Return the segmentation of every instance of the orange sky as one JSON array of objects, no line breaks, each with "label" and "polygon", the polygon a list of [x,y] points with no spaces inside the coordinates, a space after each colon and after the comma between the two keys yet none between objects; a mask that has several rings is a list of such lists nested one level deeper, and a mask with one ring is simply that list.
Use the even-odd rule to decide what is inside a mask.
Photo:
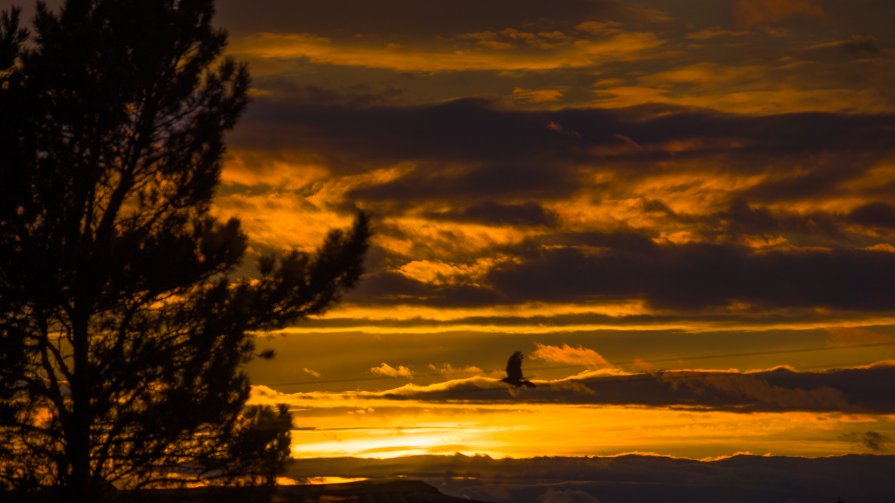
[{"label": "orange sky", "polygon": [[[260,342],[277,350],[278,359],[251,364],[257,401],[289,401],[296,415],[296,457],[465,452],[505,456],[614,454],[641,451],[700,458],[747,452],[815,456],[852,452],[884,452],[889,445],[863,442],[868,431],[894,438],[893,410],[880,395],[893,390],[873,386],[892,365],[865,366],[895,358],[895,62],[895,4],[886,0],[690,0],[678,2],[605,0],[379,1],[218,1],[218,23],[231,33],[230,53],[251,65],[253,104],[228,141],[229,151],[213,212],[240,218],[251,240],[250,260],[268,249],[315,247],[330,228],[347,226],[358,208],[372,214],[375,235],[361,286],[329,313]],[[596,371],[653,378],[664,369],[726,370],[734,377],[723,385],[702,375],[699,391],[663,388],[668,404],[634,387],[607,402]],[[517,349],[529,354],[525,364],[543,395],[497,385],[507,357]],[[489,400],[385,393],[409,384],[451,390],[484,389]],[[575,375],[593,385],[592,399],[557,391]],[[746,372],[788,366],[779,374]],[[824,373],[829,368],[854,368],[850,373]]]}]

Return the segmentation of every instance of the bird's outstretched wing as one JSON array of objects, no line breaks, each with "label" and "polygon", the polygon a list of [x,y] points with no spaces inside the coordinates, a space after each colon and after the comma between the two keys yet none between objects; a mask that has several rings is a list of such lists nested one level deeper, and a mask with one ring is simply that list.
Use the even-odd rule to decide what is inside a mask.
[{"label": "bird's outstretched wing", "polygon": [[511,382],[518,382],[522,380],[523,376],[521,366],[522,366],[523,354],[519,351],[515,351],[510,357],[507,363],[506,371],[507,375],[507,380]]}]

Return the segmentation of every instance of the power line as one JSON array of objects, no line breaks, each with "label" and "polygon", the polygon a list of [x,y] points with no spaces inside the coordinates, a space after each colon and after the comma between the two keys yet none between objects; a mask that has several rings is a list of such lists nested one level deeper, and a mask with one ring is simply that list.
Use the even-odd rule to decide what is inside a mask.
[{"label": "power line", "polygon": [[[644,362],[648,364],[681,361],[689,361],[740,357],[777,355],[829,351],[847,349],[860,349],[878,347],[888,347],[895,346],[895,341],[887,342],[830,346],[819,346],[781,350],[770,350],[746,352],[698,355],[687,357],[669,357],[649,360],[639,359],[615,362],[615,366],[639,364]],[[351,378],[296,381],[272,383],[256,383],[267,386],[297,386],[317,384],[329,384],[386,380],[396,379],[391,376],[368,376]],[[579,368],[586,367],[586,365],[561,365],[559,366],[547,366],[529,367],[528,371],[543,370],[553,370]],[[418,374],[408,379],[415,377],[436,377],[467,374],[466,371],[447,372]],[[859,362],[855,363],[841,363],[833,365],[856,365],[865,364],[871,362]],[[832,365],[822,365],[810,367],[801,367],[805,369],[814,369],[828,367]],[[670,369],[659,369],[658,371]]]},{"label": "power line", "polygon": [[[664,378],[669,382],[678,382],[692,380],[701,380],[714,375],[723,375],[723,373],[714,373],[686,370],[667,369],[654,371],[649,373],[593,376],[601,379],[601,385],[612,383],[647,382],[653,381],[661,384]],[[463,396],[454,398],[442,397],[429,398],[446,402],[458,402],[479,400],[479,398],[469,398],[469,395],[477,393],[497,393],[502,391],[502,387],[475,387],[473,388],[464,388],[462,392]],[[813,370],[834,367],[844,367],[868,364],[866,361],[853,361],[851,362],[842,362],[831,365],[818,365],[801,367],[800,370]],[[428,397],[423,393],[415,397],[411,396],[407,398],[418,398],[425,401]],[[564,381],[578,381],[587,377],[578,378],[571,376]],[[669,378],[662,374],[674,372],[673,377]],[[619,404],[615,402],[605,402],[604,405]],[[570,402],[571,405],[579,405],[574,402]],[[489,399],[494,397],[486,397],[483,399]],[[738,374],[746,376],[751,374]],[[551,389],[547,387],[538,389]],[[389,398],[386,394],[383,398]]]}]

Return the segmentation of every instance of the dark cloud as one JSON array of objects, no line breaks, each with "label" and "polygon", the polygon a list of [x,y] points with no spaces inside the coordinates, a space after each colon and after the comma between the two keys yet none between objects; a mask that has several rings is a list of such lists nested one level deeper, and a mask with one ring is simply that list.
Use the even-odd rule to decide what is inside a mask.
[{"label": "dark cloud", "polygon": [[848,214],[848,218],[853,222],[865,226],[872,227],[895,228],[895,206],[882,202],[872,202],[860,206],[856,208]]},{"label": "dark cloud", "polygon": [[891,399],[895,391],[895,365],[880,365],[867,368],[842,369],[819,372],[799,372],[782,368],[752,373],[724,371],[662,371],[651,374],[601,375],[554,381],[535,381],[538,387],[517,392],[496,380],[481,378],[464,379],[414,390],[402,390],[385,394],[389,398],[446,401],[559,403],[605,405],[681,406],[737,412],[781,411],[829,411],[888,414],[895,412],[895,404]]},{"label": "dark cloud", "polygon": [[[389,104],[389,98],[361,88],[343,96],[311,87],[287,89],[275,97],[259,97],[230,141],[235,149],[293,152],[326,166],[336,177],[368,172],[376,168],[400,166],[394,177],[369,180],[348,191],[337,210],[353,207],[371,210],[385,222],[376,233],[410,245],[387,254],[351,299],[364,303],[406,302],[440,306],[477,306],[526,302],[597,302],[605,300],[644,299],[651,307],[696,311],[743,304],[756,308],[802,309],[825,308],[860,311],[890,311],[895,303],[895,255],[884,251],[888,235],[855,226],[894,228],[895,212],[887,203],[866,204],[846,214],[817,210],[788,210],[787,203],[839,197],[849,201],[886,198],[885,184],[868,183],[869,172],[895,150],[895,116],[816,113],[752,116],[657,105],[620,109],[513,110],[491,99],[466,99],[416,106]],[[492,245],[471,252],[465,236],[444,226],[423,240],[390,218],[403,215],[487,224],[538,227],[539,235],[520,244]],[[589,200],[595,209],[604,200],[628,200],[636,188],[642,204],[630,207],[650,222],[596,224],[578,223],[578,229],[610,229],[571,232],[559,216],[544,209],[565,201]],[[513,258],[481,276],[426,284],[392,272],[410,260],[435,260],[468,264],[496,253]],[[699,189],[699,184],[714,177],[762,181]],[[687,209],[687,199],[710,190],[719,200]],[[686,231],[695,241],[677,244],[663,238],[673,231]],[[783,245],[754,250],[752,235]],[[654,180],[663,180],[658,193],[641,192]]]},{"label": "dark cloud", "polygon": [[556,250],[556,246],[573,247],[579,246],[604,248],[621,251],[638,253],[653,252],[657,250],[657,246],[650,237],[642,232],[629,229],[622,229],[611,232],[601,231],[557,232],[539,239],[532,247],[524,247],[523,255],[539,253],[538,245],[544,245]]},{"label": "dark cloud", "polygon": [[863,448],[871,452],[876,453],[884,452],[888,449],[888,445],[893,441],[889,437],[876,431],[870,430],[862,433],[858,432],[850,432],[842,435],[840,439],[856,443]]},{"label": "dark cloud", "polygon": [[[321,102],[318,96],[324,92],[311,89],[279,99],[258,98],[231,140],[236,146],[246,146],[262,139],[284,149],[294,144],[298,133],[308,134],[321,151],[338,146],[354,156],[385,160],[418,159],[423,158],[462,161],[520,160],[536,156],[553,160],[596,161],[609,157],[670,158],[672,153],[662,148],[667,142],[691,140],[688,149],[674,151],[675,156],[727,152],[742,155],[753,153],[785,155],[842,151],[848,149],[854,154],[873,149],[894,148],[890,132],[895,125],[895,118],[887,116],[861,116],[809,113],[759,117],[731,115],[663,106],[639,107],[619,110],[571,109],[552,111],[519,111],[502,108],[492,101],[480,99],[465,99],[424,106],[380,106],[358,107],[338,106],[339,102],[357,102],[359,98],[347,97],[337,99],[329,95]],[[589,147],[623,145],[620,136],[631,139],[643,148],[591,153]],[[360,100],[369,100],[370,94],[360,93]],[[766,166],[753,168],[762,172]]]},{"label": "dark cloud", "polygon": [[643,200],[642,203],[643,211],[646,213],[652,213],[664,215],[670,217],[675,217],[677,216],[673,210],[669,208],[666,204],[661,201],[653,199]]},{"label": "dark cloud", "polygon": [[818,306],[859,310],[890,309],[895,303],[895,291],[891,287],[895,279],[895,254],[873,251],[846,249],[827,251],[778,251],[756,252],[741,246],[704,243],[658,246],[644,242],[640,249],[611,249],[598,253],[574,247],[540,249],[519,263],[501,265],[487,276],[488,283],[495,289],[516,300],[563,301],[585,301],[589,299],[626,298],[643,298],[655,307],[693,309],[725,305],[735,302],[767,306]]},{"label": "dark cloud", "polygon": [[846,228],[848,221],[838,214],[820,211],[810,212],[789,212],[779,209],[773,210],[757,205],[751,204],[742,198],[734,198],[725,211],[700,218],[672,215],[673,219],[691,224],[700,229],[709,241],[721,238],[729,241],[746,240],[750,236],[759,236],[771,238],[786,236],[788,241],[798,246],[839,246],[852,243],[861,243],[862,236],[850,235]]},{"label": "dark cloud", "polygon": [[644,213],[665,217],[670,222],[686,226],[701,236],[707,242],[748,242],[751,237],[775,239],[785,236],[786,241],[796,247],[870,247],[880,242],[879,233],[852,229],[853,223],[870,228],[895,228],[895,207],[880,202],[864,204],[847,213],[832,211],[792,211],[782,207],[771,208],[750,202],[744,197],[734,196],[722,212],[698,215],[677,214],[660,201],[648,200],[642,203]]},{"label": "dark cloud", "polygon": [[279,75],[272,76],[262,76],[253,80],[253,85],[274,96],[271,100],[302,103],[312,103],[317,105],[338,108],[358,109],[397,103],[403,94],[402,90],[397,88],[375,89],[368,85],[357,84],[338,89],[329,88],[310,84],[297,84],[292,80]]},{"label": "dark cloud", "polygon": [[[424,283],[384,269],[389,262],[403,261],[377,248],[381,260],[351,297],[354,302],[380,304],[398,300],[406,303],[439,306],[479,306],[533,302],[585,302],[642,299],[655,308],[690,312],[722,310],[736,303],[756,312],[778,309],[797,311],[819,308],[869,312],[888,312],[895,303],[895,254],[882,250],[838,247],[830,249],[773,248],[756,250],[736,242],[697,242],[682,244],[659,244],[642,231],[622,229],[614,232],[600,231],[575,232],[555,230],[517,245],[499,247],[492,251],[515,258],[500,263],[474,282],[458,279],[462,285]],[[766,214],[746,216],[731,225],[739,232],[765,232],[784,225]],[[787,224],[811,236],[810,220]],[[423,249],[425,240],[410,254],[418,259],[432,254]],[[402,236],[406,233],[398,229],[385,230],[388,234]],[[741,316],[749,314],[740,308]],[[835,227],[827,231],[835,235]],[[453,242],[447,234],[443,239]]]},{"label": "dark cloud", "polygon": [[[420,282],[396,272],[380,271],[367,275],[355,290],[348,294],[347,298],[350,302],[381,304],[422,304],[446,307],[461,307],[491,305],[505,300],[499,293],[491,289],[473,285],[455,284],[429,284]],[[356,321],[349,322],[356,325]]]},{"label": "dark cloud", "polygon": [[[547,167],[556,164],[555,157],[574,155],[574,140],[549,130],[547,116],[499,110],[485,100],[469,99],[422,107],[378,107],[357,108],[311,103],[296,97],[296,101],[258,100],[232,137],[232,145],[239,147],[267,147],[274,150],[295,148],[311,150],[330,161],[340,170],[356,171],[374,166],[405,161],[421,161],[421,166],[415,175],[423,185],[418,190],[433,191],[432,185],[438,185],[455,178],[465,179],[469,187],[490,182],[512,182],[512,179],[499,179],[503,175],[515,174],[520,178],[526,178],[525,169],[533,175],[544,175]],[[448,173],[447,168],[456,163],[465,163],[461,168]],[[476,165],[487,165],[491,170],[476,169]],[[551,179],[542,176],[541,181],[549,186]],[[546,165],[538,171],[536,165]]]},{"label": "dark cloud", "polygon": [[843,50],[850,53],[856,53],[875,54],[881,51],[877,38],[871,35],[852,35],[849,39],[838,42],[838,46]]},{"label": "dark cloud", "polygon": [[375,203],[402,201],[407,203],[428,201],[477,200],[499,197],[509,198],[513,197],[555,199],[572,194],[581,187],[581,175],[573,170],[561,167],[549,173],[544,167],[551,165],[547,159],[543,164],[536,161],[519,159],[463,166],[426,163],[418,164],[415,170],[396,180],[379,185],[357,189],[349,193],[348,197]]},{"label": "dark cloud", "polygon": [[486,202],[461,209],[429,214],[430,218],[475,222],[487,224],[528,226],[540,226],[553,227],[559,223],[556,214],[544,208],[539,203],[529,202],[517,204],[503,204],[491,201]]},{"label": "dark cloud", "polygon": [[267,0],[251,6],[239,0],[218,0],[218,22],[236,34],[255,31],[312,33],[335,38],[341,37],[361,40],[374,37],[401,41],[416,38],[448,37],[461,34],[514,28],[538,31],[571,30],[582,21],[616,21],[631,26],[646,26],[671,21],[671,17],[663,10],[668,5],[647,6],[642,4],[616,0],[556,0],[546,3],[539,0],[491,0],[487,2],[472,0],[429,0],[423,3],[412,0],[304,0],[300,2],[289,0]]},{"label": "dark cloud", "polygon": [[[767,180],[747,192],[748,198],[760,201],[800,199],[828,192],[843,182],[858,177],[895,147],[892,138],[895,117],[807,113],[758,117],[654,106],[618,110],[570,109],[551,111],[521,111],[505,109],[488,100],[467,99],[426,106],[348,106],[329,96],[321,101],[299,94],[281,99],[258,99],[230,140],[235,147],[303,151],[327,162],[339,175],[404,162],[416,164],[416,169],[396,180],[351,192],[350,197],[372,201],[469,200],[487,200],[489,195],[517,198],[563,198],[585,187],[595,170],[609,170],[619,177],[616,184],[628,178],[643,178],[660,172],[663,162],[705,158],[718,172],[768,174]],[[357,100],[371,102],[368,94],[361,94]]]},{"label": "dark cloud", "polygon": [[[733,151],[743,153],[751,151],[780,154],[832,151],[848,148],[893,147],[892,139],[887,134],[895,121],[894,117],[880,116],[861,116],[826,113],[798,113],[758,116],[726,114],[707,111],[666,108],[665,112],[636,121],[627,120],[620,132],[643,146],[653,145],[672,140],[693,139],[740,140],[732,143],[707,142],[702,146],[696,145],[689,151],[702,152]],[[635,109],[617,112],[621,121],[643,109]],[[586,120],[587,111],[569,111],[570,115]]]},{"label": "dark cloud", "polygon": [[236,32],[259,31],[309,32],[331,36],[388,36],[400,39],[411,36],[461,33],[530,25],[545,29],[571,25],[593,16],[604,15],[612,8],[611,2],[596,0],[556,0],[546,4],[537,0],[494,0],[487,2],[471,0],[431,0],[424,2],[412,0],[382,0],[375,2],[364,0],[266,0],[262,8],[257,4],[248,4],[240,0],[220,0],[218,4],[219,22]]},{"label": "dark cloud", "polygon": [[781,172],[773,176],[744,192],[746,197],[763,202],[794,200],[809,200],[815,197],[834,195],[845,182],[859,178],[880,161],[889,156],[892,145],[884,147],[871,150],[853,151],[846,147],[839,151],[828,152],[824,155],[812,159],[808,170],[799,170],[793,165],[791,173]]}]

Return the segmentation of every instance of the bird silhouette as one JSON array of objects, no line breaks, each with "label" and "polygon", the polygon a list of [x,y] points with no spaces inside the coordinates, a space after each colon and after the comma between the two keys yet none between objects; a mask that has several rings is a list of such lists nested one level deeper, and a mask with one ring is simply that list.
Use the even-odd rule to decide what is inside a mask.
[{"label": "bird silhouette", "polygon": [[524,357],[522,351],[516,351],[509,357],[506,368],[507,376],[500,381],[502,381],[517,387],[523,386],[532,387],[536,386],[528,380],[523,378],[522,369],[522,361]]}]

